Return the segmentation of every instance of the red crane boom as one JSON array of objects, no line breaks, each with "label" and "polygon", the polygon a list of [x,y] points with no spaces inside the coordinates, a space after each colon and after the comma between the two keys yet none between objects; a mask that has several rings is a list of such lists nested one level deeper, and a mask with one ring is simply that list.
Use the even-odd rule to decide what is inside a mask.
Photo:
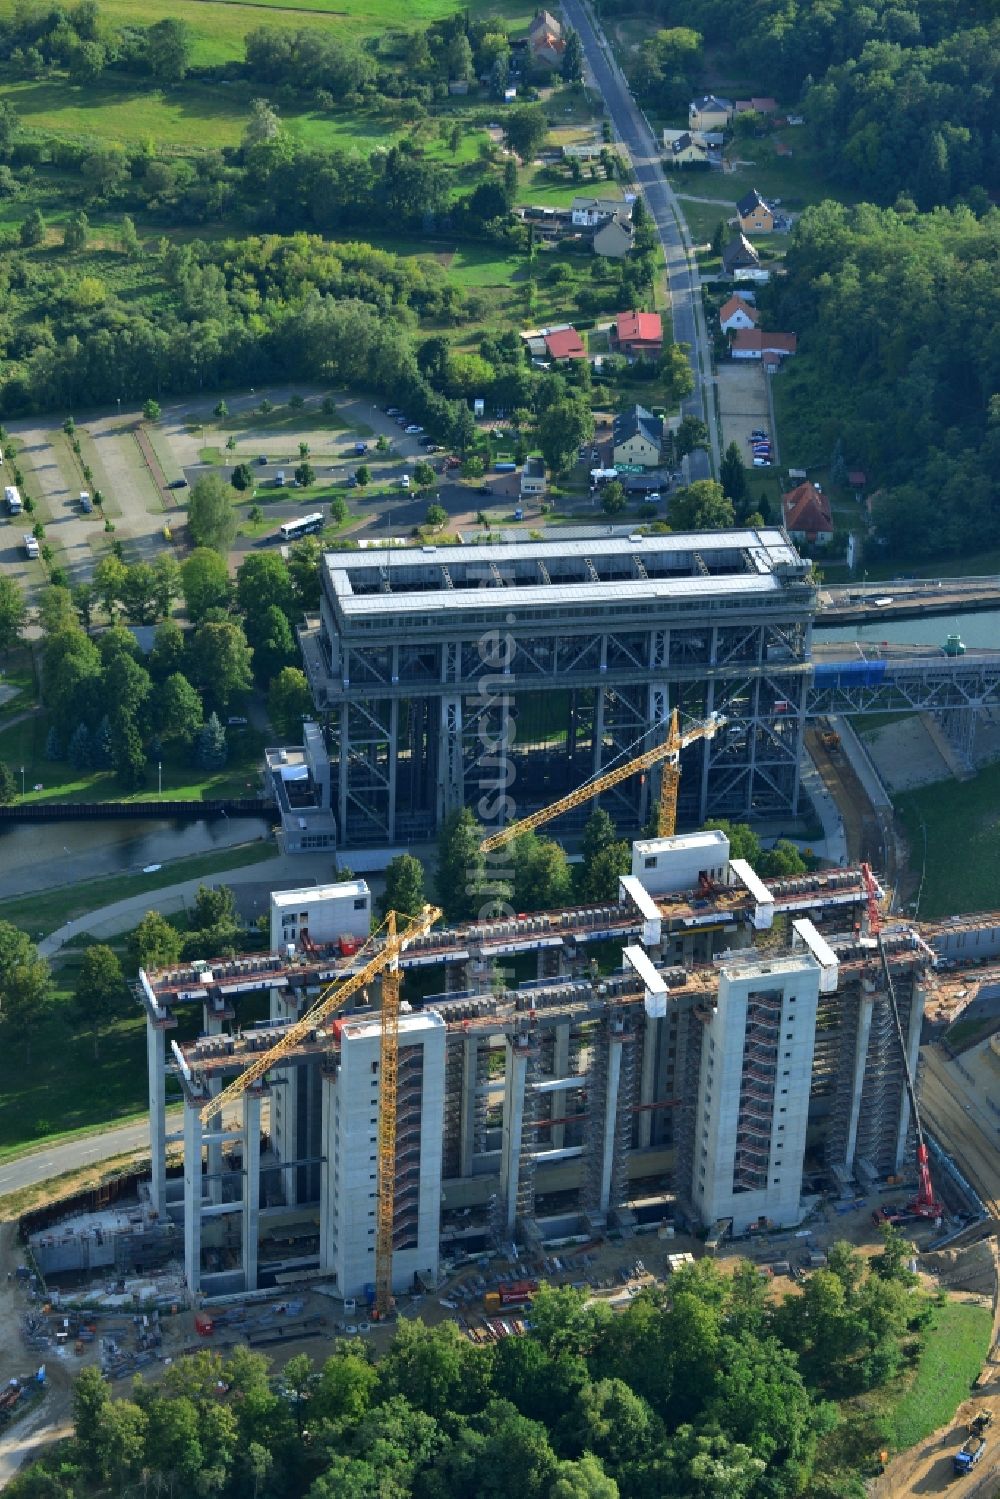
[{"label": "red crane boom", "polygon": [[943,1204],[936,1198],[930,1173],[929,1152],[923,1133],[915,1089],[893,983],[883,942],[881,916],[878,904],[879,889],[870,865],[863,862],[861,869],[866,895],[869,934],[875,938],[882,971],[890,1000],[903,1066],[904,1076],[917,1138],[918,1193],[915,1199],[906,1205],[907,1212],[925,1219],[939,1219],[944,1213]]}]

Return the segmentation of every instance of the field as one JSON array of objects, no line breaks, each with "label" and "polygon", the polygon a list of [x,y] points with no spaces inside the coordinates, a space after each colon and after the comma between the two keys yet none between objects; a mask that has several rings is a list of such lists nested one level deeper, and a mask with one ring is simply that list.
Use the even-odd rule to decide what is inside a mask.
[{"label": "field", "polygon": [[988,1348],[991,1314],[987,1306],[950,1301],[935,1310],[933,1319],[925,1334],[926,1341],[912,1382],[889,1408],[890,1440],[893,1449],[899,1451],[908,1449],[951,1420],[959,1404],[968,1397],[971,1386],[979,1371]]},{"label": "field", "polygon": [[[243,39],[249,31],[268,25],[299,29],[335,28],[344,38],[361,39],[395,29],[408,30],[426,26],[455,12],[454,0],[291,0],[286,4],[279,0],[162,0],[100,0],[101,17],[115,26],[148,25],[165,18],[182,20],[190,27],[193,39],[193,63],[199,67],[243,58]],[[512,24],[526,27],[533,11],[522,3],[499,6],[488,0],[471,0],[464,8],[474,17],[501,13]],[[14,0],[3,0],[0,15],[14,12]]]},{"label": "field", "polygon": [[[973,779],[963,782],[947,781],[898,795],[893,802],[906,832],[911,851],[911,865],[916,872],[922,864],[923,826],[927,834],[927,863],[919,914],[929,920],[959,911],[970,912],[995,908],[1000,890],[1000,812],[1000,763],[980,770]],[[956,849],[963,851],[960,860],[953,857]]]}]

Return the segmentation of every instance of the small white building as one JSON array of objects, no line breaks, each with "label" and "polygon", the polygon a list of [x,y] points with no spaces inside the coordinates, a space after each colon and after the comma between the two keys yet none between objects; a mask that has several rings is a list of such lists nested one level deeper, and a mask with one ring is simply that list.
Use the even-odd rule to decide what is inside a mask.
[{"label": "small white building", "polygon": [[756,327],[760,314],[741,294],[734,294],[722,306],[719,313],[720,325],[723,332],[729,332]]},{"label": "small white building", "polygon": [[[377,1016],[333,1021],[331,1028],[340,1046],[335,1067],[323,1074],[321,1099],[323,1155],[321,1178],[320,1267],[330,1272],[341,1297],[361,1297],[375,1280],[378,1170],[378,1126],[380,1087],[380,1021]],[[393,1289],[397,1293],[413,1288],[415,1274],[436,1280],[438,1272],[444,1116],[446,1027],[440,1015],[431,1010],[399,1015]]]},{"label": "small white building", "polygon": [[520,479],[520,495],[525,498],[542,496],[546,493],[547,485],[544,460],[537,456],[530,456],[525,459]]},{"label": "small white building", "polygon": [[371,925],[371,896],[369,888],[363,879],[338,883],[272,892],[270,915],[270,950],[277,951],[292,942],[301,947],[304,940],[322,946],[335,943],[344,935],[363,941],[368,937]]},{"label": "small white building", "polygon": [[632,843],[632,873],[652,896],[697,890],[701,873],[718,885],[726,882],[729,862],[729,840],[720,830],[703,830],[696,832],[658,838],[637,840]]}]

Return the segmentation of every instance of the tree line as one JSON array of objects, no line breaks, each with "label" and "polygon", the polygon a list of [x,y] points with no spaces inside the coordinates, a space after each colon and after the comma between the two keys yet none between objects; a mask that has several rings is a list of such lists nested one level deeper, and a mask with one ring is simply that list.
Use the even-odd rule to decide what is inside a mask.
[{"label": "tree line", "polygon": [[732,1275],[705,1258],[671,1277],[668,1286],[646,1290],[619,1315],[570,1288],[540,1288],[533,1301],[531,1334],[473,1346],[452,1322],[429,1328],[418,1320],[401,1320],[388,1350],[378,1362],[360,1339],[340,1339],[319,1368],[307,1354],[296,1354],[275,1377],[266,1356],[238,1346],[223,1354],[204,1349],[171,1365],[154,1385],[137,1379],[128,1397],[116,1399],[94,1366],[80,1372],[73,1391],[73,1437],[9,1484],[10,1499],[79,1499],[134,1490],[217,1495],[222,1499],[379,1499],[778,1499],[807,1493],[815,1499],[863,1499],[863,1473],[885,1436],[884,1419],[855,1407],[838,1408],[830,1398],[877,1388],[918,1351],[930,1308],[904,1263],[912,1247],[890,1228],[882,1252],[867,1262],[846,1243],[831,1248],[828,1266],[809,1275],[801,1295],[774,1303],[757,1266],[743,1260]]}]

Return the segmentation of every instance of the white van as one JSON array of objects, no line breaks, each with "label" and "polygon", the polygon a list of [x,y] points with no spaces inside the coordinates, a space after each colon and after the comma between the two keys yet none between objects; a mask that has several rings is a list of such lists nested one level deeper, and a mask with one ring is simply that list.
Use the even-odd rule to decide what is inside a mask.
[{"label": "white van", "polygon": [[400,480],[400,487],[405,490],[410,489],[410,478],[409,474],[404,473]]}]

